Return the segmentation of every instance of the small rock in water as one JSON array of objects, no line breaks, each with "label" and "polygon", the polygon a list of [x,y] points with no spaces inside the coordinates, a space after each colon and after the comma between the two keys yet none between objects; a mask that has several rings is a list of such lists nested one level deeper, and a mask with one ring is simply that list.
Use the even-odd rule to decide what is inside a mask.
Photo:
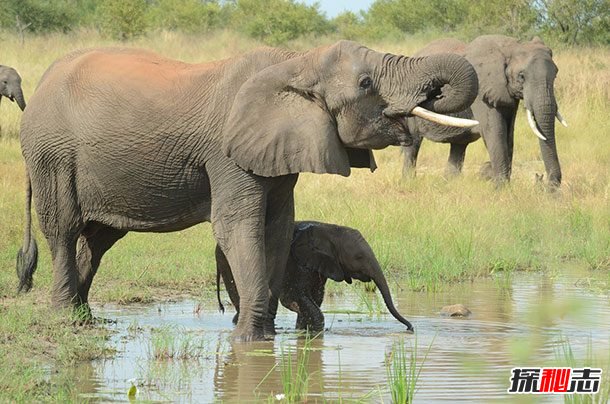
[{"label": "small rock in water", "polygon": [[467,307],[462,304],[453,304],[455,305],[450,305],[442,307],[440,314],[446,317],[469,317],[472,313]]}]

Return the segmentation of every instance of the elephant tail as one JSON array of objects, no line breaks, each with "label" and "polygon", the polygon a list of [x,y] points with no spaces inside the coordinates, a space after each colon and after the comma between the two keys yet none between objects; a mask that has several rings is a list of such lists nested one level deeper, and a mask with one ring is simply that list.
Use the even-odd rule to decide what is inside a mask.
[{"label": "elephant tail", "polygon": [[33,275],[37,267],[38,255],[38,249],[36,241],[31,231],[31,211],[32,193],[31,180],[28,172],[26,170],[26,204],[25,208],[26,214],[26,225],[23,245],[19,250],[16,259],[16,269],[19,280],[18,292],[28,292],[32,288],[33,282]]},{"label": "elephant tail", "polygon": [[224,306],[221,301],[220,292],[220,287],[221,273],[219,269],[217,267],[216,286],[216,290],[218,303],[219,307],[219,311],[224,314],[225,310]]}]

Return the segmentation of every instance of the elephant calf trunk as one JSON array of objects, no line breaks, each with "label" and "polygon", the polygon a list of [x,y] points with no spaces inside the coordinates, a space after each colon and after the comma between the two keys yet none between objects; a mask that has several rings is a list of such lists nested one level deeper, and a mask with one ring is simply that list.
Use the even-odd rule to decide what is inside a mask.
[{"label": "elephant calf trunk", "polygon": [[384,300],[386,306],[392,315],[396,319],[407,327],[408,331],[413,331],[413,327],[411,323],[407,320],[398,312],[393,303],[387,282],[381,271],[380,267],[378,271],[379,276],[373,276],[373,280],[380,292]]}]

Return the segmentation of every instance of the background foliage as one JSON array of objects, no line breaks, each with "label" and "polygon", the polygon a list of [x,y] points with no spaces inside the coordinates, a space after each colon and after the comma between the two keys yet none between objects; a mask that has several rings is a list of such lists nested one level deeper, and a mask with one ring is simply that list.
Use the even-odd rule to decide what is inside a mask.
[{"label": "background foliage", "polygon": [[199,33],[227,27],[271,45],[277,45],[302,37],[325,35],[331,33],[341,37],[362,40],[377,40],[417,33],[457,33],[468,38],[487,33],[501,33],[526,39],[534,35],[541,35],[553,44],[610,44],[610,0],[376,0],[369,9],[360,13],[345,12],[332,19],[322,13],[318,5],[306,5],[294,0],[33,0],[0,0],[0,26],[3,30],[18,31],[17,15],[29,32],[36,33],[91,28],[112,39],[124,40],[157,30],[180,31],[187,33]]}]

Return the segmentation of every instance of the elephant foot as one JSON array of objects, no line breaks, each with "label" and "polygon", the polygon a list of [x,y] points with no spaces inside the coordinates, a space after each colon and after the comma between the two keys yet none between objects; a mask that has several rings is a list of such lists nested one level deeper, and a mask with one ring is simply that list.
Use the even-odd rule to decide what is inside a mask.
[{"label": "elephant foot", "polygon": [[406,180],[411,180],[415,178],[416,178],[416,171],[415,167],[410,167],[406,168],[405,166],[402,171],[402,178]]},{"label": "elephant foot", "polygon": [[266,336],[262,330],[242,331],[236,329],[231,336],[231,340],[235,342],[242,342],[249,343],[247,342],[265,341],[269,341],[275,339],[271,336]]},{"label": "elephant foot", "polygon": [[256,323],[249,321],[245,321],[244,322],[245,318],[241,318],[233,332],[231,338],[233,341],[240,342],[264,341],[269,340],[273,340],[273,336],[269,336],[265,331],[265,327],[263,322],[263,325],[256,325]]},{"label": "elephant foot", "polygon": [[274,324],[265,324],[264,329],[264,333],[265,337],[269,339],[273,339],[277,332],[276,332]]},{"label": "elephant foot", "polygon": [[74,324],[83,325],[94,324],[97,320],[93,317],[91,309],[87,302],[82,304],[73,306],[72,316]]},{"label": "elephant foot", "polygon": [[480,168],[479,172],[479,176],[484,180],[493,180],[494,178],[494,174],[492,169],[491,162],[488,161],[483,164]]}]

